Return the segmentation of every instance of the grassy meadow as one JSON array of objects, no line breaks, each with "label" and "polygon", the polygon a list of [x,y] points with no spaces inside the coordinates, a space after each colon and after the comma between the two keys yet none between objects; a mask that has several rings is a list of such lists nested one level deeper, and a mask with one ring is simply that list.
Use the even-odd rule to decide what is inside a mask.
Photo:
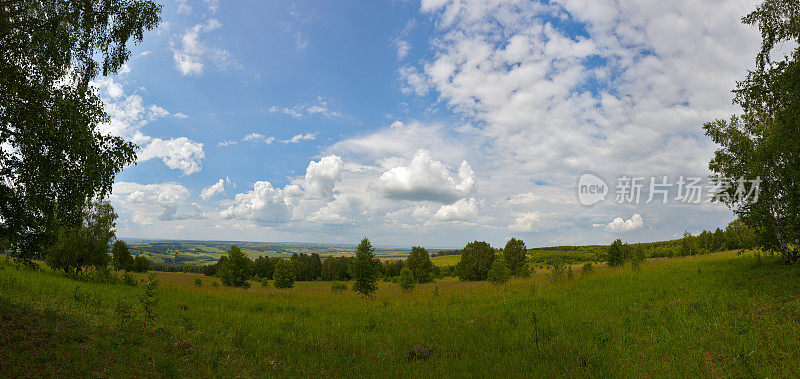
[{"label": "grassy meadow", "polygon": [[[772,258],[726,252],[691,257],[647,261],[638,272],[627,266],[613,269],[600,264],[590,273],[555,279],[546,271],[497,287],[485,282],[461,282],[451,277],[418,286],[411,292],[402,292],[396,284],[381,282],[373,299],[362,299],[351,291],[332,292],[330,282],[297,282],[294,289],[281,290],[255,283],[248,290],[212,286],[219,279],[184,273],[158,273],[151,318],[146,317],[144,283],[138,285],[81,283],[43,268],[39,270],[19,269],[12,262],[0,261],[0,377],[73,375],[110,376],[278,376],[373,376],[400,375],[429,376],[502,375],[581,376],[719,376],[800,377],[800,267],[775,264]],[[433,352],[424,360],[409,359],[409,352],[418,345]]]}]

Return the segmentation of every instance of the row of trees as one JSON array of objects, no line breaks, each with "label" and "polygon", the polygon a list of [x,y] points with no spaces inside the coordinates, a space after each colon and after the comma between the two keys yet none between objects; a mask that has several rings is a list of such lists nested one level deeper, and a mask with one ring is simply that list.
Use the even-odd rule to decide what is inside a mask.
[{"label": "row of trees", "polygon": [[461,258],[455,269],[460,279],[473,281],[484,280],[488,279],[493,282],[506,282],[510,275],[517,276],[530,276],[530,270],[527,263],[527,250],[524,241],[512,237],[506,244],[504,248],[499,251],[493,248],[486,241],[476,241],[468,243],[462,251]]},{"label": "row of trees", "polygon": [[418,246],[413,248],[407,259],[383,262],[375,257],[373,247],[368,239],[364,238],[358,246],[353,257],[327,257],[323,262],[318,254],[295,253],[288,259],[260,256],[254,260],[250,260],[237,245],[232,245],[227,254],[222,256],[216,264],[204,266],[204,274],[220,276],[223,285],[243,287],[247,286],[249,280],[273,280],[276,287],[291,287],[295,281],[329,280],[334,281],[355,280],[353,289],[366,296],[374,292],[377,280],[381,277],[401,277],[405,274],[405,281],[409,278],[414,283],[431,282],[436,274],[437,267],[433,265],[426,249]]}]

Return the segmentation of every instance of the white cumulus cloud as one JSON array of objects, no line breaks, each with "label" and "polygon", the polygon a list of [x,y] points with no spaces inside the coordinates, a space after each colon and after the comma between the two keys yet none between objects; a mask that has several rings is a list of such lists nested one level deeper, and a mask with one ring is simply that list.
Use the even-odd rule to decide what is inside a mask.
[{"label": "white cumulus cloud", "polygon": [[306,196],[313,199],[332,199],[334,186],[340,178],[344,165],[342,160],[339,156],[333,155],[322,157],[318,162],[311,161],[307,168],[304,180],[304,187]]},{"label": "white cumulus cloud", "polygon": [[623,233],[628,232],[642,228],[644,224],[643,219],[639,213],[633,214],[631,218],[623,221],[623,218],[617,217],[611,222],[607,224],[594,224],[593,227],[603,227],[606,231],[614,233]]},{"label": "white cumulus cloud", "polygon": [[471,194],[475,187],[475,174],[467,162],[463,160],[459,167],[456,179],[442,162],[432,159],[429,152],[425,150],[418,150],[408,165],[395,167],[383,173],[378,180],[378,186],[387,198],[418,201],[434,201],[446,203]]},{"label": "white cumulus cloud", "polygon": [[201,168],[201,163],[205,156],[202,143],[195,142],[185,137],[179,137],[166,140],[155,138],[150,139],[148,144],[139,152],[138,157],[139,161],[145,161],[156,158],[161,159],[167,167],[182,171],[184,175],[190,175],[199,172]]},{"label": "white cumulus cloud", "polygon": [[223,192],[224,188],[225,180],[223,179],[219,179],[218,182],[206,188],[202,189],[200,196],[200,198],[206,201],[215,196]]}]

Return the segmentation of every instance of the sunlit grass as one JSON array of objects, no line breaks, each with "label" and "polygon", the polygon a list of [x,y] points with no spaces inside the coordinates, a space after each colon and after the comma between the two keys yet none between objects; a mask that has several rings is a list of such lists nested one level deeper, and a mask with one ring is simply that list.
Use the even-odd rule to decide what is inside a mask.
[{"label": "sunlit grass", "polygon": [[[10,264],[0,265],[0,300],[4,311],[44,323],[74,325],[46,336],[31,332],[29,338],[64,339],[66,344],[41,344],[49,353],[20,350],[20,343],[0,347],[0,372],[15,376],[24,361],[48,374],[60,371],[116,376],[159,373],[169,375],[395,375],[440,376],[464,374],[556,375],[761,376],[799,376],[800,346],[800,269],[771,263],[767,258],[757,265],[751,254],[724,253],[646,262],[638,273],[629,267],[609,268],[602,265],[585,277],[577,269],[573,278],[555,282],[543,270],[526,279],[515,279],[500,288],[484,282],[460,282],[455,277],[419,285],[409,294],[393,283],[381,282],[373,299],[363,299],[351,291],[333,293],[330,282],[297,282],[293,289],[281,290],[252,283],[251,289],[234,289],[210,285],[219,279],[184,273],[160,273],[156,324],[146,329],[138,343],[121,328],[120,317],[114,310],[120,302],[133,304],[137,319],[142,317],[138,299],[141,288],[112,285],[80,283],[46,271],[18,271]],[[416,345],[434,351],[428,360],[407,361],[407,354]],[[77,285],[90,294],[90,300],[76,300],[73,294]],[[71,359],[70,351],[83,351],[91,357]],[[88,335],[84,340],[72,338],[75,333]],[[201,277],[202,287],[194,286],[196,277]],[[53,362],[44,357],[59,355]]]}]

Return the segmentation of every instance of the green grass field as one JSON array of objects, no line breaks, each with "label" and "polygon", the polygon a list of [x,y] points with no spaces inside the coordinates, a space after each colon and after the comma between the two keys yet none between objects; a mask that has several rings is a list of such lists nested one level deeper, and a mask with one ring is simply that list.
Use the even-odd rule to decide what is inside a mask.
[{"label": "green grass field", "polygon": [[458,264],[461,256],[459,255],[446,255],[442,256],[436,256],[431,258],[432,263],[437,266],[447,266],[454,265]]},{"label": "green grass field", "polygon": [[[11,263],[0,263],[0,377],[73,375],[110,376],[261,376],[284,375],[317,376],[383,376],[387,375],[440,376],[466,375],[609,376],[798,377],[800,366],[800,268],[774,264],[769,257],[758,263],[752,254],[723,253],[646,262],[641,269],[597,267],[593,273],[555,282],[545,272],[498,287],[482,282],[463,282],[450,278],[418,286],[410,293],[404,293],[394,284],[381,282],[374,299],[362,299],[350,291],[332,293],[329,282],[299,282],[294,289],[280,290],[255,284],[249,290],[210,286],[213,279],[193,274],[159,273],[155,322],[146,323],[139,299],[144,286],[80,283],[43,269],[37,271],[19,270]],[[408,352],[417,345],[433,350],[428,360],[407,360]],[[202,278],[202,288],[192,285],[196,277]]]}]

